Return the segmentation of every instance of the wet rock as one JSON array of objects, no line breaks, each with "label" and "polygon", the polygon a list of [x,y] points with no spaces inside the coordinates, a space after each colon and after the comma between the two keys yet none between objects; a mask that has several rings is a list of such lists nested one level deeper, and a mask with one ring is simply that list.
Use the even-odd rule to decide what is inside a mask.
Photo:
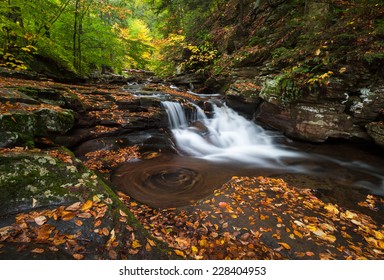
[{"label": "wet rock", "polygon": [[282,131],[288,136],[299,139],[316,142],[323,142],[330,138],[356,139],[354,138],[367,139],[367,135],[363,129],[353,123],[352,117],[343,112],[343,105],[331,103],[321,104],[299,103],[293,106],[281,107],[264,101],[255,114],[255,119],[271,127]]},{"label": "wet rock", "polygon": [[368,135],[374,139],[375,143],[383,147],[384,147],[384,123],[382,122],[372,122],[368,124],[367,124],[366,128],[367,128]]},{"label": "wet rock", "polygon": [[228,106],[239,112],[244,114],[249,117],[253,117],[252,116],[257,106],[261,100],[259,97],[261,87],[252,79],[239,79],[233,82],[225,94],[226,102]]},{"label": "wet rock", "polygon": [[0,111],[0,132],[6,135],[1,142],[4,146],[0,147],[7,147],[17,143],[23,142],[23,145],[29,146],[33,146],[33,138],[37,136],[50,137],[52,133],[55,134],[64,134],[74,126],[74,115],[73,111],[59,108],[60,107],[47,107],[28,104],[29,105],[18,103],[12,106],[7,110]]}]

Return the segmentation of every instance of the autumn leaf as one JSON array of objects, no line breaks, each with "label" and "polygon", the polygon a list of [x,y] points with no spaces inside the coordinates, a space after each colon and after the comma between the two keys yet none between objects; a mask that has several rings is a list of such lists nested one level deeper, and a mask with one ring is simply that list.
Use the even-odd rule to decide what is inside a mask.
[{"label": "autumn leaf", "polygon": [[139,241],[140,240],[134,240],[132,243],[132,248],[135,249],[142,247],[142,246]]},{"label": "autumn leaf", "polygon": [[34,219],[34,220],[36,224],[40,226],[44,224],[45,222],[46,224],[47,218],[44,216],[39,216]]},{"label": "autumn leaf", "polygon": [[185,256],[184,252],[183,252],[179,250],[175,249],[174,251],[176,254],[177,255],[182,257],[186,257]]},{"label": "autumn leaf", "polygon": [[120,209],[119,208],[119,212],[122,217],[127,217],[128,216],[125,212]]},{"label": "autumn leaf", "polygon": [[80,210],[83,211],[90,210],[88,209],[92,208],[93,204],[92,200],[88,200],[81,206]]},{"label": "autumn leaf", "polygon": [[69,221],[72,220],[75,216],[76,218],[77,213],[75,212],[72,212],[64,214],[61,218],[63,218],[61,219],[65,221]]},{"label": "autumn leaf", "polygon": [[329,212],[336,215],[339,214],[339,210],[333,205],[332,204],[328,204],[324,206],[324,210],[325,209]]},{"label": "autumn leaf", "polygon": [[76,253],[74,255],[73,253],[73,257],[77,260],[80,260],[84,258],[84,255]]},{"label": "autumn leaf", "polygon": [[36,248],[30,251],[33,253],[37,253],[40,254],[45,252],[45,250],[41,248]]},{"label": "autumn leaf", "polygon": [[79,210],[80,206],[81,206],[81,202],[77,202],[65,208],[65,210],[70,211],[75,211]]},{"label": "autumn leaf", "polygon": [[155,247],[156,245],[156,243],[152,240],[148,238],[146,239],[147,241],[150,245],[150,246]]},{"label": "autumn leaf", "polygon": [[287,244],[282,242],[278,242],[278,244],[285,248],[285,249],[289,250],[292,248]]}]

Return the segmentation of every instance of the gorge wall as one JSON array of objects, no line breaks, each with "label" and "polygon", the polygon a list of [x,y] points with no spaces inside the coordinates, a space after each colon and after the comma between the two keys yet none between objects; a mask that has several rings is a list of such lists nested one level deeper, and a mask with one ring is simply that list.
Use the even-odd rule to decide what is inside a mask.
[{"label": "gorge wall", "polygon": [[323,142],[331,138],[339,138],[351,140],[368,140],[384,147],[384,125],[383,120],[384,92],[384,25],[381,19],[384,14],[384,4],[379,1],[298,1],[292,0],[268,1],[264,0],[252,1],[238,1],[232,0],[227,3],[222,11],[209,21],[211,28],[210,34],[222,54],[210,71],[205,88],[224,93],[229,105],[269,127],[279,130],[291,137],[316,142]]}]

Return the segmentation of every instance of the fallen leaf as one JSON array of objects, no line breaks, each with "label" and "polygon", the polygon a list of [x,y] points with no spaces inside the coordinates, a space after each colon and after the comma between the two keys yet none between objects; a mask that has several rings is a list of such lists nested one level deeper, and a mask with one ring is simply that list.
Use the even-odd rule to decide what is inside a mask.
[{"label": "fallen leaf", "polygon": [[79,210],[80,206],[81,206],[81,202],[77,202],[65,208],[65,210],[70,211],[75,211]]},{"label": "fallen leaf", "polygon": [[67,221],[69,221],[73,219],[77,214],[76,212],[70,212],[62,216],[62,220]]},{"label": "fallen leaf", "polygon": [[90,210],[88,209],[92,208],[93,204],[92,200],[88,200],[81,206],[80,210],[83,211]]},{"label": "fallen leaf", "polygon": [[74,255],[73,253],[73,257],[77,260],[80,260],[84,258],[84,255],[76,253]]},{"label": "fallen leaf", "polygon": [[176,249],[173,251],[177,254],[176,255],[183,257],[185,257],[185,254],[181,251]]},{"label": "fallen leaf", "polygon": [[120,209],[119,212],[121,216],[126,217],[128,216],[125,212]]},{"label": "fallen leaf", "polygon": [[153,247],[157,246],[156,245],[156,243],[152,240],[148,238],[146,239],[149,244]]},{"label": "fallen leaf", "polygon": [[282,242],[278,242],[278,244],[285,248],[285,249],[289,250],[292,248],[287,244]]},{"label": "fallen leaf", "polygon": [[111,250],[110,249],[108,253],[110,258],[114,260],[116,260],[118,256],[116,252],[117,251]]},{"label": "fallen leaf", "polygon": [[34,220],[36,224],[40,226],[44,224],[45,222],[46,224],[47,218],[44,216],[39,216],[34,219]]},{"label": "fallen leaf", "polygon": [[40,254],[45,252],[45,250],[41,248],[36,248],[30,251],[33,253],[37,253]]},{"label": "fallen leaf", "polygon": [[132,243],[132,248],[135,249],[142,247],[142,246],[138,240],[134,240]]}]

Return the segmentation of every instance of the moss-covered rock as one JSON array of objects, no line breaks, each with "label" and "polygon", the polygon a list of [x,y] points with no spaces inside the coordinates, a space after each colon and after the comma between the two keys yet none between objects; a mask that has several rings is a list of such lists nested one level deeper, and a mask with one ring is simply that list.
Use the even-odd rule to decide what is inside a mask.
[{"label": "moss-covered rock", "polygon": [[150,259],[166,259],[174,257],[166,245],[150,236],[147,231],[129,211],[112,190],[95,174],[87,168],[66,149],[44,151],[38,150],[6,149],[0,152],[0,259]]}]

